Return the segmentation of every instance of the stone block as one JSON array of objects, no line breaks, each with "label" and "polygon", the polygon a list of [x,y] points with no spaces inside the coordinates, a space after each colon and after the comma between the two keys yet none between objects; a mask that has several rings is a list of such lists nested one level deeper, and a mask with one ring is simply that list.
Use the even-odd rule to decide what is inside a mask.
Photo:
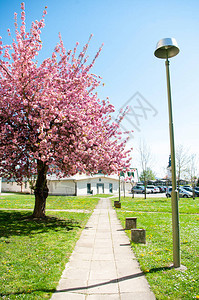
[{"label": "stone block", "polygon": [[137,221],[137,217],[126,217],[126,220],[125,229],[128,230],[135,228],[136,228]]},{"label": "stone block", "polygon": [[131,229],[131,241],[133,241],[135,243],[141,243],[146,244],[146,230],[144,229]]},{"label": "stone block", "polygon": [[121,202],[119,201],[114,201],[114,207],[117,208],[121,208]]}]

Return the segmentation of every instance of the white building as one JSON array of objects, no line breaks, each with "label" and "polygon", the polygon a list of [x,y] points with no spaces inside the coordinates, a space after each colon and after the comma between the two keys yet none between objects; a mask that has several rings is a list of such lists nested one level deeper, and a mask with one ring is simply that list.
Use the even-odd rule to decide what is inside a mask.
[{"label": "white building", "polygon": [[[119,192],[119,175],[105,175],[100,173],[93,175],[78,174],[68,177],[60,178],[54,175],[47,175],[47,182],[49,190],[49,195],[70,195],[77,196],[81,195],[98,194],[114,194]],[[2,185],[2,192],[14,192],[31,193],[31,188],[30,190],[29,182],[23,182],[22,184],[18,184],[13,181],[7,181],[3,180]],[[123,177],[121,175],[121,191],[125,188],[126,192],[130,191],[132,186],[131,182],[129,179],[124,183]],[[133,172],[133,176],[131,176],[131,180],[133,177],[133,182],[138,182],[137,172]]]},{"label": "white building", "polygon": [[13,180],[2,179],[1,187],[1,191],[4,192],[17,192],[30,194],[31,192],[30,185],[29,187],[29,182],[25,181],[21,183],[20,184],[16,182]]},{"label": "white building", "polygon": [[65,178],[58,178],[55,176],[48,176],[48,182],[49,194],[56,195],[83,195],[94,194],[92,195],[99,194],[106,194],[117,193],[118,191],[118,185],[119,179],[117,175],[108,175],[98,174],[91,176],[83,174],[75,174],[77,175],[71,177]]}]

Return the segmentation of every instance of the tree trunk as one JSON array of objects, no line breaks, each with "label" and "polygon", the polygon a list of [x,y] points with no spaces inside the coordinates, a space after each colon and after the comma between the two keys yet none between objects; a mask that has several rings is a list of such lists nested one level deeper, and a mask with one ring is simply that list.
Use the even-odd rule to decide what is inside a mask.
[{"label": "tree trunk", "polygon": [[48,195],[47,178],[46,178],[48,167],[43,161],[39,160],[37,160],[37,178],[36,185],[34,190],[35,198],[35,205],[32,217],[37,218],[45,218],[46,198],[47,200]]}]

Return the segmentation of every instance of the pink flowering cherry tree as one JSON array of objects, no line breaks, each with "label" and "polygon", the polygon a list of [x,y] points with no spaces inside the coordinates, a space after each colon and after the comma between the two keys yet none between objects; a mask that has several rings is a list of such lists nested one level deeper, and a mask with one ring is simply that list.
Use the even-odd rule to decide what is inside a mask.
[{"label": "pink flowering cherry tree", "polygon": [[90,72],[101,50],[101,47],[92,62],[88,63],[86,53],[90,39],[81,52],[77,55],[78,42],[73,51],[67,51],[64,47],[61,35],[59,35],[59,41],[51,57],[46,59],[38,66],[36,59],[42,47],[41,36],[41,30],[44,26],[45,9],[41,20],[33,22],[29,32],[26,31],[24,3],[21,3],[21,22],[19,29],[15,12],[15,37],[11,45],[4,45],[0,36],[0,170],[0,176],[7,178],[13,178],[20,183],[24,178],[28,179],[36,175],[36,183],[34,188],[35,202],[33,217],[38,218],[45,217],[46,200],[48,196],[47,174],[55,173],[59,176],[71,176],[78,172],[91,173],[96,173],[100,170],[107,174],[118,172],[130,165],[130,151],[125,151],[126,140],[122,141],[120,135],[118,122],[111,122],[111,113],[115,110],[108,100],[99,100],[95,90],[100,84],[101,78]]}]

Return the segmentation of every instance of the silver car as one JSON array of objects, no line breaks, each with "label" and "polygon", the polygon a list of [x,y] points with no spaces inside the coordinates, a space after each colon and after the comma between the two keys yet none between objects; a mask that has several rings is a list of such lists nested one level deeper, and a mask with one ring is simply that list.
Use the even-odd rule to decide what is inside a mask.
[{"label": "silver car", "polygon": [[[182,198],[191,198],[193,195],[193,193],[186,190],[181,187],[179,187],[179,197]],[[168,197],[172,197],[171,196],[172,187],[168,187],[166,192],[166,196]]]},{"label": "silver car", "polygon": [[147,185],[147,188],[151,190],[151,193],[159,193],[160,191],[160,190],[157,186],[151,185]]},{"label": "silver car", "polygon": [[[133,194],[133,192],[136,193],[143,193],[144,195],[145,191],[145,187],[143,186],[138,185],[138,186],[133,187],[131,191]],[[150,190],[146,188],[146,192],[148,195],[151,191]]]}]

